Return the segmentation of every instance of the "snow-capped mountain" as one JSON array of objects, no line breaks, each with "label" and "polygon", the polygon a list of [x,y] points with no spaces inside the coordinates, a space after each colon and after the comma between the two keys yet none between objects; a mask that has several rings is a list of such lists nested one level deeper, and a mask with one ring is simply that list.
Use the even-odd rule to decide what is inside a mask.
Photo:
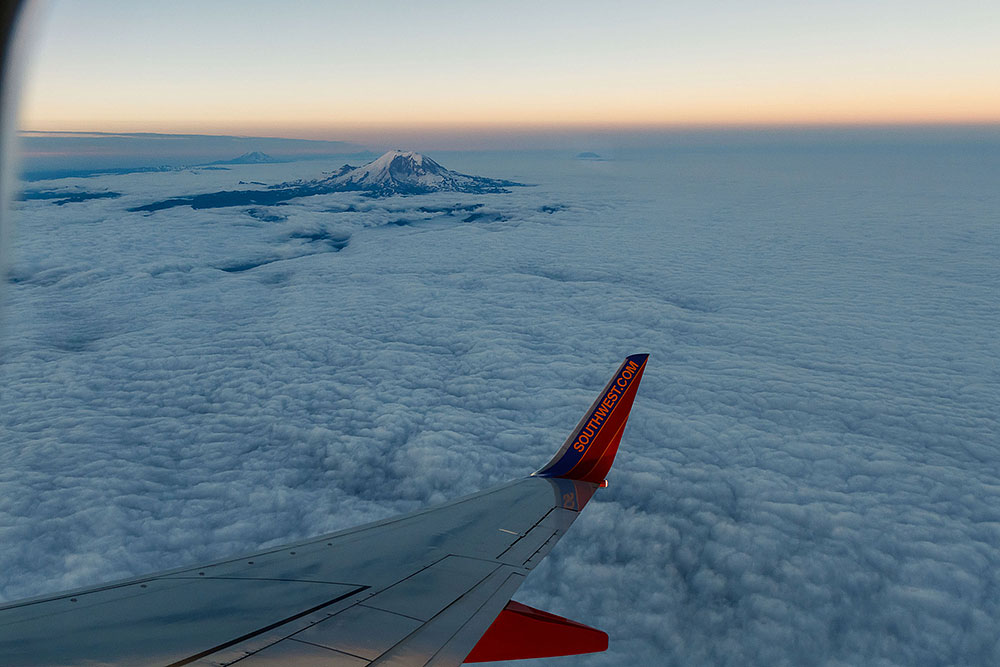
[{"label": "snow-capped mountain", "polygon": [[315,184],[344,191],[368,191],[374,196],[386,196],[396,194],[418,194],[447,191],[474,193],[498,193],[507,192],[506,187],[521,185],[510,181],[467,175],[447,169],[432,159],[419,153],[394,150],[387,152],[378,158],[360,167],[345,165],[333,175]]},{"label": "snow-capped mountain", "polygon": [[130,211],[152,212],[177,206],[190,206],[197,209],[245,205],[274,205],[297,198],[341,192],[360,192],[372,197],[386,197],[394,195],[411,195],[439,192],[486,193],[509,193],[508,187],[525,185],[512,181],[468,175],[449,170],[418,152],[388,151],[380,157],[360,167],[347,165],[321,179],[290,181],[251,190],[229,190],[176,197],[133,207]]}]

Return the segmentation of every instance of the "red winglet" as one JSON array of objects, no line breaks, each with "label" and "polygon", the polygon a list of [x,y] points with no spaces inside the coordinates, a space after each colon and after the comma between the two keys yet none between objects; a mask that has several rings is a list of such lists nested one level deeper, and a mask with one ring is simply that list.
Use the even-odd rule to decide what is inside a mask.
[{"label": "red winglet", "polygon": [[648,357],[647,353],[628,356],[562,447],[548,464],[533,474],[544,477],[559,477],[601,484],[613,463]]},{"label": "red winglet", "polygon": [[464,661],[468,663],[552,657],[605,651],[608,647],[608,635],[602,631],[510,600]]}]

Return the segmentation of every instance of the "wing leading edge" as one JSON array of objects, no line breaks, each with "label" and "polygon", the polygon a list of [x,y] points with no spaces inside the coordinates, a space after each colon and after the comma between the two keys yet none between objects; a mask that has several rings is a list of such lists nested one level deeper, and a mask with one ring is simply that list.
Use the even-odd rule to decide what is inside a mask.
[{"label": "wing leading edge", "polygon": [[605,650],[608,636],[602,632],[510,600],[527,575],[555,545],[599,487],[613,461],[647,356],[628,357],[555,458],[532,476],[424,510],[238,558],[0,606],[0,664],[30,666],[134,665],[269,666],[459,665],[468,658],[470,662],[563,655]]}]

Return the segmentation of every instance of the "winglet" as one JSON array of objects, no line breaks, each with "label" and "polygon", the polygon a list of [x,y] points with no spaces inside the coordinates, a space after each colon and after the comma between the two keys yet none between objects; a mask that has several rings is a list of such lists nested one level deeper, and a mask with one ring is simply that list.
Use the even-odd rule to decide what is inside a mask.
[{"label": "winglet", "polygon": [[544,477],[558,477],[598,483],[603,482],[614,460],[649,354],[638,354],[627,357],[570,436],[550,462],[533,475]]}]

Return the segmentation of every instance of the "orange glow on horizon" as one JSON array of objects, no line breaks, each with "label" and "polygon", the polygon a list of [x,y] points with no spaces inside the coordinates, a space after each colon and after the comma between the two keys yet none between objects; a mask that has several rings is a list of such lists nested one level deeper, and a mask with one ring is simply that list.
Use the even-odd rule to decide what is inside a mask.
[{"label": "orange glow on horizon", "polygon": [[989,126],[1000,125],[1000,114],[911,114],[904,117],[887,113],[883,114],[828,114],[807,119],[789,114],[783,117],[734,118],[721,116],[710,118],[703,117],[669,121],[593,122],[523,122],[481,121],[391,122],[344,123],[272,122],[235,122],[200,120],[93,120],[86,122],[79,120],[57,120],[22,123],[22,132],[66,132],[75,134],[83,132],[189,134],[278,137],[297,139],[344,141],[369,141],[383,134],[427,135],[432,136],[467,134],[512,134],[525,135],[570,132],[612,133],[617,132],[662,132],[691,130],[849,127]]},{"label": "orange glow on horizon", "polygon": [[310,104],[282,105],[280,100],[252,105],[220,96],[192,103],[187,96],[168,105],[139,96],[74,104],[69,114],[65,106],[29,101],[22,115],[22,128],[43,131],[102,131],[264,135],[348,140],[381,132],[522,132],[571,130],[646,130],[709,127],[850,125],[1000,124],[1000,86],[971,87],[957,80],[948,88],[937,85],[884,87],[859,85],[856,89],[765,87],[671,95],[664,91],[637,91],[631,96],[580,94],[574,99],[551,96],[491,97],[474,101],[425,97],[407,100],[386,95],[347,103],[317,96]]}]

